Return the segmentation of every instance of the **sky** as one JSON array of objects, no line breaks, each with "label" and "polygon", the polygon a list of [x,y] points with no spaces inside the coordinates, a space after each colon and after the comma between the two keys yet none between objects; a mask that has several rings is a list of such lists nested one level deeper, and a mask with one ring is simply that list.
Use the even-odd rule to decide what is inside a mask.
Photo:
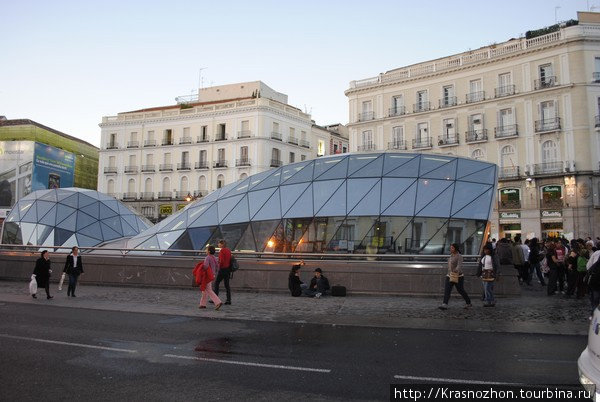
[{"label": "sky", "polygon": [[99,146],[101,117],[141,108],[175,104],[175,96],[188,95],[199,87],[260,80],[275,90],[288,95],[290,104],[310,113],[317,124],[348,123],[348,102],[344,93],[351,81],[375,76],[382,72],[516,38],[528,31],[577,17],[576,11],[600,10],[600,0],[404,0],[388,1],[320,0],[290,1],[286,0],[222,1],[126,1],[60,1],[0,0],[1,19],[0,28],[0,114],[10,119],[30,119]]}]

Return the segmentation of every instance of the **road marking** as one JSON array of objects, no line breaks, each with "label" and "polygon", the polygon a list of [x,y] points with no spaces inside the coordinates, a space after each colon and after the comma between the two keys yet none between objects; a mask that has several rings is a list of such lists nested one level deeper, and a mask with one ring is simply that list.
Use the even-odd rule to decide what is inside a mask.
[{"label": "road marking", "polygon": [[60,345],[80,347],[84,348],[104,350],[109,351],[129,353],[137,353],[137,351],[135,350],[116,348],[94,345],[85,344],[68,342],[51,340],[36,338],[17,336],[10,335],[6,334],[0,334],[0,337],[12,339],[26,340],[30,341]]},{"label": "road marking", "polygon": [[454,379],[441,378],[427,377],[405,376],[399,375],[394,376],[395,379],[412,380],[425,381],[441,383],[471,384],[490,385],[497,385],[518,386],[522,386],[526,384],[518,383],[503,382],[481,381],[474,380]]},{"label": "road marking", "polygon": [[525,358],[523,359],[518,359],[518,361],[523,362],[545,363],[568,364],[576,364],[576,361],[561,360],[541,359],[529,358]]},{"label": "road marking", "polygon": [[237,361],[216,359],[196,357],[194,356],[186,356],[169,354],[165,354],[162,356],[166,357],[202,361],[247,366],[269,368],[291,370],[304,371],[324,373],[329,373],[332,371],[329,369],[322,369],[302,367],[293,366],[277,365],[260,363]]}]

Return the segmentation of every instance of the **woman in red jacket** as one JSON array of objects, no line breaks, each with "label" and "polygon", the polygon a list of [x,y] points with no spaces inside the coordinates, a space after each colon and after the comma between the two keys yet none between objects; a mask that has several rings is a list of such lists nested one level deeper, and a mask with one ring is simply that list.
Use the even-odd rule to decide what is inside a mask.
[{"label": "woman in red jacket", "polygon": [[215,246],[207,246],[207,254],[199,273],[200,281],[200,288],[202,292],[202,295],[199,307],[201,310],[206,308],[207,299],[209,296],[215,305],[215,310],[219,310],[223,303],[222,303],[220,299],[214,292],[212,286],[218,266],[218,262],[214,256],[215,252]]}]

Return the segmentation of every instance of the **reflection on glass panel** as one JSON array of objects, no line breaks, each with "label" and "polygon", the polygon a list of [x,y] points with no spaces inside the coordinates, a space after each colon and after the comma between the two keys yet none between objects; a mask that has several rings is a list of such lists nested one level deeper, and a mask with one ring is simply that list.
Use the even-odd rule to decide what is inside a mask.
[{"label": "reflection on glass panel", "polygon": [[[380,181],[377,181],[374,186],[370,188],[368,192],[356,205],[352,210],[349,210],[348,215],[352,216],[363,215],[378,215],[380,208],[381,186]],[[348,192],[348,197],[350,197],[350,192]]]},{"label": "reflection on glass panel", "polygon": [[[293,219],[283,219],[282,224],[277,229],[272,239],[273,239],[275,243],[272,248],[272,251],[279,252],[292,252],[296,251],[297,247],[302,247],[300,240],[301,240],[304,233],[308,228],[312,221],[312,218],[297,218]],[[271,250],[268,246],[265,250]]]},{"label": "reflection on glass panel", "polygon": [[338,228],[344,221],[343,217],[335,217],[331,218],[315,218],[308,226],[302,237],[298,242],[295,249],[296,252],[316,252],[314,253],[324,252],[329,250],[328,246],[336,233]]},{"label": "reflection on glass panel", "polygon": [[348,159],[345,157],[335,157],[333,158],[325,158],[317,159],[314,163],[314,169],[313,178],[316,179],[327,171],[334,167],[337,164],[344,159]]},{"label": "reflection on glass panel", "polygon": [[457,181],[455,187],[455,191],[453,200],[452,205],[452,215],[464,208],[484,193],[491,188],[490,185]]},{"label": "reflection on glass panel", "polygon": [[287,180],[286,180],[285,184],[292,184],[304,182],[311,182],[313,175],[314,161],[310,161],[303,169]]},{"label": "reflection on glass panel", "polygon": [[217,247],[218,243],[221,239],[225,240],[229,248],[234,249],[239,241],[246,230],[248,223],[240,223],[242,224],[221,225],[220,230],[221,238],[216,238],[213,234],[213,239],[211,239],[211,243]]},{"label": "reflection on glass panel", "polygon": [[454,158],[445,157],[441,156],[429,155],[421,155],[420,172],[419,171],[420,177],[438,168],[451,162]]},{"label": "reflection on glass panel", "polygon": [[315,216],[346,216],[346,182],[345,180],[326,203],[325,203],[321,209],[315,212]]},{"label": "reflection on glass panel", "polygon": [[416,212],[416,216],[440,217],[444,217],[449,218],[454,189],[454,182],[450,181],[450,186],[435,198],[428,204],[424,206],[422,205],[417,205],[417,208],[422,207],[421,209]]},{"label": "reflection on glass panel", "polygon": [[249,189],[251,190],[256,188],[262,181],[270,176],[274,173],[274,170],[269,170],[264,172],[263,172],[253,175],[249,177],[250,180],[249,185]]},{"label": "reflection on glass panel", "polygon": [[[353,237],[349,242],[349,248],[353,249],[355,253],[373,253],[373,238],[374,226],[379,223],[377,216],[372,216],[368,217],[347,217],[346,224],[352,227]],[[374,244],[378,244],[377,239]],[[375,252],[377,251],[377,247],[375,247]]]},{"label": "reflection on glass panel", "polygon": [[192,244],[194,249],[200,251],[204,251],[206,247],[208,240],[215,229],[215,226],[208,226],[210,227],[194,228],[188,229],[188,233]]},{"label": "reflection on glass panel", "polygon": [[[76,242],[79,247],[90,247],[95,246],[98,242],[97,240],[81,234],[76,234],[75,237]],[[68,247],[68,243],[65,243],[65,246]]]},{"label": "reflection on glass panel", "polygon": [[427,174],[421,174],[421,178],[440,179],[450,180],[454,180],[456,175],[457,161],[455,158],[454,160],[426,173]]},{"label": "reflection on glass panel", "polygon": [[[416,203],[416,211],[420,210],[432,201],[438,196],[454,182],[450,181],[429,179],[418,179],[418,185]],[[450,198],[448,201],[450,202]]]},{"label": "reflection on glass panel", "polygon": [[33,233],[36,227],[36,223],[31,223],[21,222],[20,226],[21,230],[21,235],[24,241],[24,244],[35,244],[30,241],[31,238]]},{"label": "reflection on glass panel", "polygon": [[37,212],[38,219],[42,219],[45,215],[45,214],[49,212],[55,204],[50,202],[37,200],[36,204]]},{"label": "reflection on glass panel", "polygon": [[313,183],[314,197],[314,210],[319,211],[326,202],[332,197],[334,193],[344,182],[344,180],[332,180],[328,181],[315,182]]},{"label": "reflection on glass panel", "polygon": [[203,213],[194,221],[188,224],[188,227],[197,227],[210,226],[214,226],[218,224],[217,207],[217,203],[215,203],[210,207]]},{"label": "reflection on glass panel", "polygon": [[35,206],[35,202],[34,205],[29,208],[25,214],[21,213],[21,221],[33,223],[37,223],[38,221],[37,213],[37,209]]},{"label": "reflection on glass panel", "polygon": [[79,230],[91,224],[97,220],[88,215],[80,211],[79,210],[76,214],[76,226],[77,230]]},{"label": "reflection on glass panel", "polygon": [[474,202],[454,215],[453,214],[453,218],[479,219],[486,220],[489,218],[489,214],[490,210],[491,202],[493,195],[492,188],[482,195]]},{"label": "reflection on glass panel", "polygon": [[350,156],[349,158],[348,177],[381,177],[382,172],[384,157],[383,155],[367,155],[358,155]]},{"label": "reflection on glass panel", "polygon": [[266,220],[281,219],[281,214],[280,191],[278,188],[273,194],[256,214],[253,218],[253,220]]},{"label": "reflection on glass panel", "polygon": [[218,206],[219,221],[222,221],[232,210],[239,202],[244,195],[238,195],[230,198],[221,199],[217,202]]},{"label": "reflection on glass panel", "polygon": [[2,242],[6,244],[23,244],[22,239],[20,228],[18,224],[11,222],[5,222],[3,228],[3,233]]},{"label": "reflection on glass panel", "polygon": [[169,249],[176,240],[180,237],[183,232],[183,230],[176,230],[178,231],[167,232],[158,234],[157,236],[159,244],[159,248],[163,250]]},{"label": "reflection on glass panel", "polygon": [[467,181],[475,182],[477,183],[494,184],[496,180],[496,166],[492,166],[487,168],[469,175],[461,177],[460,180]]},{"label": "reflection on glass panel", "polygon": [[309,163],[307,160],[306,162],[294,163],[283,167],[282,172],[281,178],[281,182],[282,184],[293,176],[305,167]]},{"label": "reflection on glass panel", "polygon": [[301,184],[286,185],[280,187],[281,202],[281,208],[282,214],[285,214],[293,205],[310,184],[311,183],[299,183]]},{"label": "reflection on glass panel", "polygon": [[449,221],[448,226],[447,239],[449,244],[456,243],[460,244],[460,252],[465,255],[479,255],[483,239],[486,222],[482,221],[455,219]]},{"label": "reflection on glass panel", "polygon": [[488,163],[481,162],[473,160],[465,159],[458,159],[458,174],[457,179],[461,179],[461,178],[482,170],[490,166]]},{"label": "reflection on glass panel", "polygon": [[252,230],[252,225],[248,224],[243,235],[242,236],[235,247],[231,246],[230,249],[238,251],[257,251],[256,248],[253,231]]},{"label": "reflection on glass panel", "polygon": [[[195,250],[190,238],[188,231],[184,231],[182,235],[171,245],[171,250]],[[196,254],[192,251],[188,252],[172,251],[167,251],[163,254],[168,255],[193,255]]]},{"label": "reflection on glass panel", "polygon": [[290,217],[313,217],[313,188],[310,184],[305,191],[289,210],[284,215],[285,218]]},{"label": "reflection on glass panel", "polygon": [[[347,208],[348,212],[352,210],[373,188],[379,181],[381,179],[373,178],[365,178],[361,179],[347,179]],[[378,215],[378,212],[374,213]]]},{"label": "reflection on glass panel", "polygon": [[278,219],[277,220],[261,221],[257,221],[251,223],[256,244],[258,251],[265,251],[267,244],[272,237],[276,229],[280,224],[282,220]]},{"label": "reflection on glass panel", "polygon": [[248,198],[245,194],[243,197],[233,209],[227,216],[224,220],[221,221],[221,224],[228,224],[242,222],[249,222],[248,202]]},{"label": "reflection on glass panel", "polygon": [[339,162],[331,167],[317,178],[314,180],[323,180],[343,178],[347,177],[348,163],[348,158],[344,158]]},{"label": "reflection on glass panel", "polygon": [[397,177],[418,177],[420,161],[420,157],[411,157],[405,156],[393,155],[394,159],[390,158],[386,154],[386,159],[384,163],[384,176]]},{"label": "reflection on glass panel", "polygon": [[271,188],[263,190],[256,191],[252,191],[248,193],[249,201],[249,209],[250,219],[253,219],[256,214],[273,194],[276,190],[276,188]]},{"label": "reflection on glass panel", "polygon": [[383,184],[381,206],[381,213],[387,215],[412,216],[414,212],[417,186],[417,181],[413,179],[403,179],[383,178]]},{"label": "reflection on glass panel", "polygon": [[60,199],[60,204],[66,205],[74,208],[78,208],[78,194],[76,193],[72,195],[61,200]]},{"label": "reflection on glass panel", "polygon": [[259,183],[255,186],[250,188],[256,190],[268,188],[277,186],[280,184],[281,168],[278,168],[268,177],[264,179]]},{"label": "reflection on glass panel", "polygon": [[[37,233],[38,234],[36,244],[40,245],[44,243],[52,233],[52,232],[54,228],[49,226],[39,225],[38,224]],[[53,236],[52,239],[53,241]]]},{"label": "reflection on glass panel", "polygon": [[80,233],[85,235],[96,239],[101,240],[103,239],[102,234],[102,232],[99,221],[97,221],[92,224],[80,230],[79,233]]},{"label": "reflection on glass panel", "polygon": [[406,239],[412,239],[412,217],[401,217],[381,216],[380,221],[385,222],[387,229],[388,227],[390,241],[387,252],[398,254],[406,253]]},{"label": "reflection on glass panel", "polygon": [[227,194],[226,197],[230,197],[230,196],[238,194],[247,192],[249,188],[250,178],[246,178],[248,179],[245,179],[240,183],[236,185],[234,189]]}]

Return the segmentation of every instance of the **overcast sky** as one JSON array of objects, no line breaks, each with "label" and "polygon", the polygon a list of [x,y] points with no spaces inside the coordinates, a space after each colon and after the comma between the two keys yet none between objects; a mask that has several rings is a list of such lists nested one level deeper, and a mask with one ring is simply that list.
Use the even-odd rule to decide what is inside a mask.
[{"label": "overcast sky", "polygon": [[575,19],[576,13],[595,6],[600,12],[600,0],[490,0],[362,1],[346,0],[200,1],[126,1],[57,1],[0,0],[0,114],[10,119],[27,118],[100,146],[100,122],[102,117],[140,108],[173,104],[176,96],[189,94],[198,88],[200,67],[204,86],[261,80],[274,89],[289,95],[289,103],[309,112],[319,125],[348,121],[347,99],[344,94],[351,80],[371,77],[391,69],[476,48],[523,35],[527,30],[540,28],[562,20]]}]

